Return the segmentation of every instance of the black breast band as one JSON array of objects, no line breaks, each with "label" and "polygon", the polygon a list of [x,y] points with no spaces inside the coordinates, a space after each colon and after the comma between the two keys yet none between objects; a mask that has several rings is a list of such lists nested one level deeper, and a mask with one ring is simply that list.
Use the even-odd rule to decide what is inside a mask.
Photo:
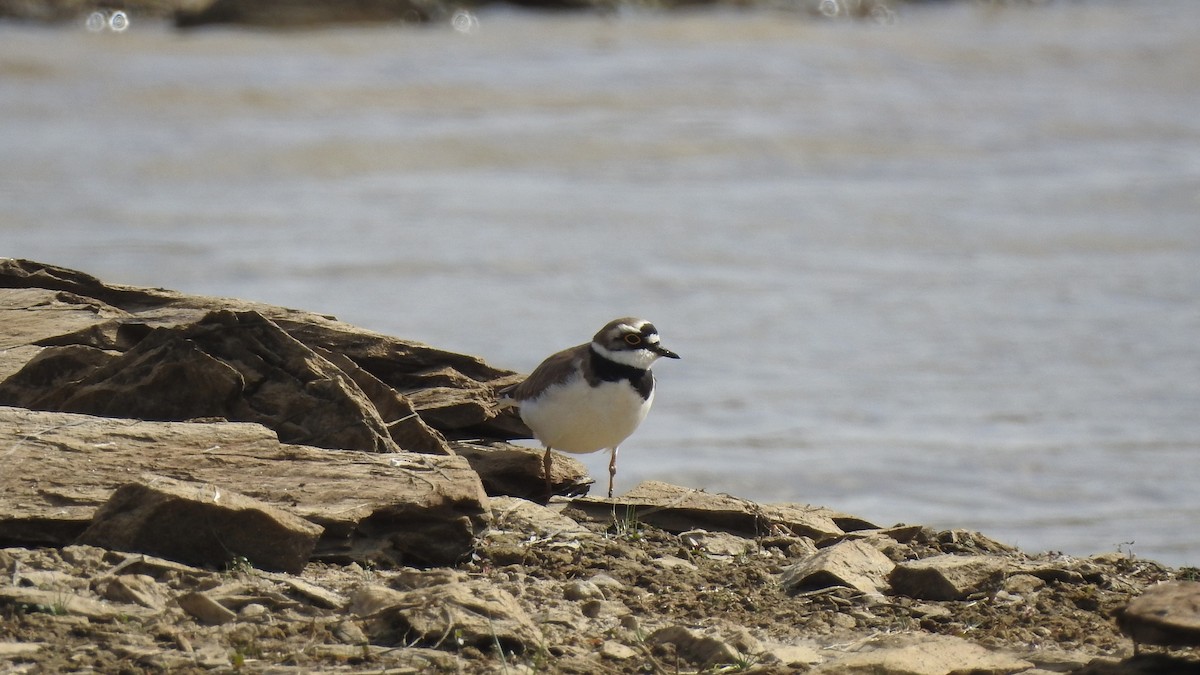
[{"label": "black breast band", "polygon": [[594,384],[600,382],[618,382],[625,379],[630,383],[643,399],[648,399],[653,389],[654,379],[649,369],[642,369],[619,363],[605,357],[592,347],[590,353],[591,377],[587,378]]}]

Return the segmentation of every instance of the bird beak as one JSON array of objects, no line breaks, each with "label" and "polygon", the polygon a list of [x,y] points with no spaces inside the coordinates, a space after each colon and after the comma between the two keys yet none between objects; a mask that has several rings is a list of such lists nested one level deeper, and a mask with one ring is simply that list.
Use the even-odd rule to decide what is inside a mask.
[{"label": "bird beak", "polygon": [[651,350],[660,356],[675,359],[680,359],[680,356],[676,353],[659,345],[654,345]]}]

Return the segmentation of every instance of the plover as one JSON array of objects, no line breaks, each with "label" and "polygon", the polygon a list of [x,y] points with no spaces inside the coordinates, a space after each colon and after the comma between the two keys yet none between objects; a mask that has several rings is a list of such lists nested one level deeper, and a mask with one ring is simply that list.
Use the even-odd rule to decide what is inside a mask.
[{"label": "plover", "polygon": [[561,351],[548,357],[522,382],[499,392],[504,402],[519,406],[521,418],[545,448],[543,468],[547,494],[551,493],[552,450],[576,454],[590,453],[605,449],[610,450],[608,497],[612,497],[619,445],[633,433],[646,416],[654,400],[655,379],[649,367],[660,357],[680,359],[676,353],[662,346],[657,329],[649,321],[628,317],[611,321],[596,333],[591,342]]}]

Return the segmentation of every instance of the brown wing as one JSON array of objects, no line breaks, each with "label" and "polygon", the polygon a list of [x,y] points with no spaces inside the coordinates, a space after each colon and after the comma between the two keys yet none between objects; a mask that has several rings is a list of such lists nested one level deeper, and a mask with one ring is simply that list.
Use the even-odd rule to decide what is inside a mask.
[{"label": "brown wing", "polygon": [[558,352],[544,360],[525,380],[501,393],[509,396],[518,401],[522,401],[535,398],[548,387],[565,381],[571,377],[590,344],[585,344]]}]

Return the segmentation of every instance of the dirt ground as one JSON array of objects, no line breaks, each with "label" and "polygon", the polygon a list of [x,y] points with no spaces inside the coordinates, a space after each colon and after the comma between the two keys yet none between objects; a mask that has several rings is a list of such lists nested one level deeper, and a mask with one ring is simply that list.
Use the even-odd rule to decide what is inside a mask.
[{"label": "dirt ground", "polygon": [[[741,552],[712,553],[690,545],[688,538],[637,522],[596,522],[566,510],[591,532],[571,537],[543,537],[503,531],[484,537],[474,558],[453,568],[416,571],[312,563],[294,584],[287,575],[262,572],[233,560],[227,569],[213,572],[91,547],[0,550],[0,570],[9,589],[49,591],[42,602],[0,595],[0,644],[37,643],[42,648],[20,654],[0,652],[0,672],[198,673],[203,672],[562,672],[566,673],[803,672],[811,667],[772,655],[777,645],[803,645],[834,650],[884,634],[948,634],[1015,654],[1048,671],[1104,673],[1185,672],[1200,668],[1190,652],[1155,649],[1134,660],[1131,641],[1119,633],[1112,615],[1146,586],[1166,579],[1196,576],[1196,570],[1173,570],[1120,552],[1081,559],[1052,555],[1035,556],[1051,572],[1037,576],[1017,575],[963,601],[930,602],[894,595],[870,595],[839,586],[789,596],[778,583],[784,567],[813,551],[810,541],[790,535],[749,540]],[[394,585],[404,576],[486,581],[514,596],[541,633],[541,643],[528,649],[472,641],[450,632],[435,641],[398,631],[377,631],[339,605],[337,598],[350,598],[365,585]],[[914,528],[911,538],[883,551],[896,561],[947,553],[1032,558],[975,533]],[[696,655],[647,638],[655,630],[672,624],[709,632],[736,648],[739,658],[717,665],[700,663]],[[237,618],[210,626],[170,600],[197,590],[218,595]],[[113,590],[114,568],[124,575],[140,594]],[[75,605],[77,597],[106,607]]]}]

